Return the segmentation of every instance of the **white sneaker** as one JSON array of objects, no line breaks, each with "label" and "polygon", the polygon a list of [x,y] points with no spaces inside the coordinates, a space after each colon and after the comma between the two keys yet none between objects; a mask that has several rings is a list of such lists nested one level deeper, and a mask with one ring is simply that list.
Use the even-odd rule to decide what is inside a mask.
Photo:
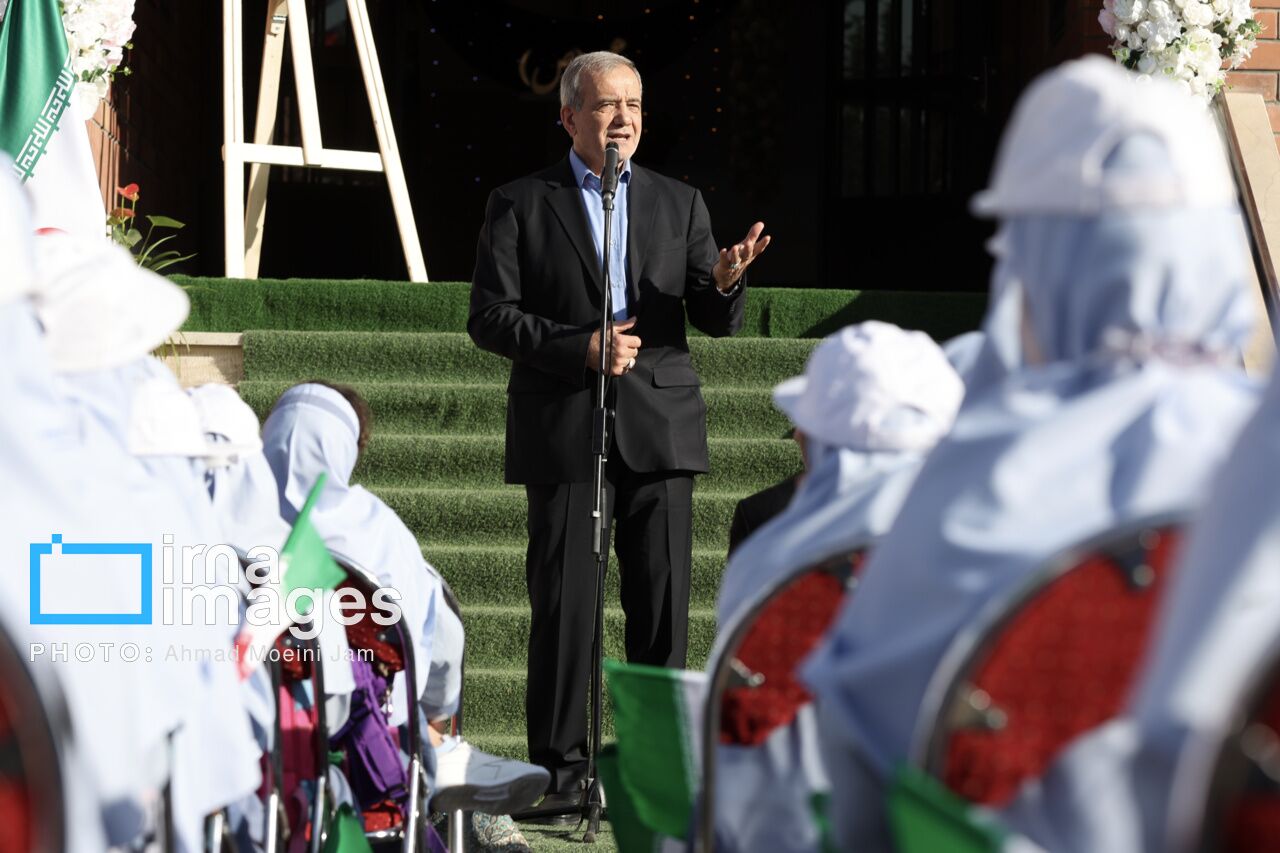
[{"label": "white sneaker", "polygon": [[551,778],[547,770],[527,763],[501,758],[476,749],[460,738],[449,737],[437,750],[436,789],[430,805],[436,812],[477,811],[499,815],[512,813],[530,805],[542,794]]}]

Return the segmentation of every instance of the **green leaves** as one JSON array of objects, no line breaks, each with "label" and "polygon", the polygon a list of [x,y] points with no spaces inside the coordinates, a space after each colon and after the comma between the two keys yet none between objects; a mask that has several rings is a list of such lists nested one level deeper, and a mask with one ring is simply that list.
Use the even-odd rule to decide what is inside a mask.
[{"label": "green leaves", "polygon": [[186,226],[184,222],[162,215],[145,215],[148,225],[145,235],[133,224],[136,220],[136,206],[140,193],[136,182],[116,190],[122,206],[113,209],[107,221],[113,241],[131,251],[140,266],[156,273],[195,257],[194,253],[185,255],[174,249],[157,250],[177,235],[171,234],[153,241],[156,229],[180,230]]},{"label": "green leaves", "polygon": [[169,217],[157,215],[147,215],[145,218],[151,223],[153,227],[164,227],[176,229],[184,228],[185,224],[175,219]]}]

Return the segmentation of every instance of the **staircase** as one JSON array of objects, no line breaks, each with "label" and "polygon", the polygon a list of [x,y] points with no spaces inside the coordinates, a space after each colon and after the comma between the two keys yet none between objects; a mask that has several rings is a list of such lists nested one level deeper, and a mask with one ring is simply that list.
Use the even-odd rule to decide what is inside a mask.
[{"label": "staircase", "polygon": [[[463,333],[306,332],[275,330],[244,334],[244,378],[239,385],[241,395],[264,419],[278,395],[294,383],[316,377],[354,385],[370,403],[375,416],[373,437],[353,477],[387,502],[417,535],[427,559],[441,571],[462,601],[468,640],[465,715],[467,737],[483,749],[517,757],[524,756],[525,651],[529,619],[524,577],[525,501],[523,487],[502,484],[507,361],[478,350]],[[785,418],[770,405],[771,385],[801,371],[815,340],[758,338],[721,340],[692,339],[691,353],[705,385],[712,472],[697,480],[694,504],[694,540],[690,624],[690,666],[703,666],[714,636],[714,603],[727,545],[727,532],[736,500],[794,473],[802,464]],[[617,595],[616,561],[607,580],[606,655],[621,658],[623,622]]]},{"label": "staircase", "polygon": [[[464,711],[466,736],[484,750],[514,757],[525,756],[524,699],[528,608],[524,581],[525,503],[523,487],[502,484],[507,362],[477,349],[465,334],[468,284],[314,280],[254,281],[175,277],[192,298],[192,312],[183,331],[244,334],[204,336],[235,341],[226,352],[188,347],[187,360],[213,363],[215,376],[236,383],[242,396],[264,420],[279,393],[296,383],[318,378],[352,385],[369,401],[374,414],[373,438],[353,477],[383,498],[415,532],[425,555],[445,576],[463,604],[467,651]],[[749,291],[744,329],[735,338],[713,340],[693,334],[689,342],[708,408],[711,473],[697,478],[694,500],[689,666],[703,667],[714,637],[714,604],[727,550],[727,533],[736,501],[799,470],[801,462],[786,419],[771,405],[771,386],[800,372],[818,338],[847,324],[874,318],[928,331],[940,340],[977,326],[986,298],[962,294],[798,290],[754,287]],[[606,656],[624,657],[616,562],[612,562],[606,590]],[[523,827],[537,850],[580,849],[566,829]],[[596,849],[613,849],[607,829]],[[606,702],[605,736],[612,730]]]}]

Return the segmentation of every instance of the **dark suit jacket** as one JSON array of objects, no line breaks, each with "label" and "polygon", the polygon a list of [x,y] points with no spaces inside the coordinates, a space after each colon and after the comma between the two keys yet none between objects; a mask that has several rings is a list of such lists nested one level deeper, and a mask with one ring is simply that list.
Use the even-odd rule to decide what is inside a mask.
[{"label": "dark suit jacket", "polygon": [[747,497],[738,502],[732,518],[729,537],[729,556],[733,555],[739,545],[758,529],[785,510],[794,496],[797,489],[800,474],[795,474],[785,480]]},{"label": "dark suit jacket", "polygon": [[[603,290],[601,270],[580,195],[567,158],[542,172],[507,184],[491,193],[477,249],[468,331],[477,345],[513,361],[508,386],[505,477],[508,483],[542,484],[590,481],[592,472],[589,436],[595,384],[585,360],[590,337],[599,324]],[[742,325],[745,286],[726,295],[717,292],[710,272],[718,255],[705,205],[698,190],[633,164],[628,193],[628,242],[629,304],[642,345],[635,369],[617,379],[613,445],[633,471],[708,471],[704,399],[688,350],[685,319],[710,336],[733,335]]]}]

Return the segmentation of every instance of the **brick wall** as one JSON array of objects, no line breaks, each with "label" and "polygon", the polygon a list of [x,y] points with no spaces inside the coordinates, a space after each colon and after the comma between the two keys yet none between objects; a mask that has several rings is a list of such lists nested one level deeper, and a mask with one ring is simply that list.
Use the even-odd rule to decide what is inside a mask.
[{"label": "brick wall", "polygon": [[[1251,58],[1240,70],[1228,73],[1228,85],[1235,91],[1259,93],[1265,98],[1273,130],[1280,134],[1280,105],[1277,100],[1280,89],[1280,42],[1277,38],[1277,18],[1280,11],[1280,0],[1252,0],[1257,19],[1262,23],[1262,29],[1257,46]],[[1280,135],[1276,140],[1280,146]]]},{"label": "brick wall", "polygon": [[117,203],[115,189],[123,183],[120,179],[121,139],[120,119],[113,102],[112,92],[109,97],[102,102],[94,116],[87,122],[87,126],[91,149],[98,172],[100,188],[105,207],[109,212]]}]

